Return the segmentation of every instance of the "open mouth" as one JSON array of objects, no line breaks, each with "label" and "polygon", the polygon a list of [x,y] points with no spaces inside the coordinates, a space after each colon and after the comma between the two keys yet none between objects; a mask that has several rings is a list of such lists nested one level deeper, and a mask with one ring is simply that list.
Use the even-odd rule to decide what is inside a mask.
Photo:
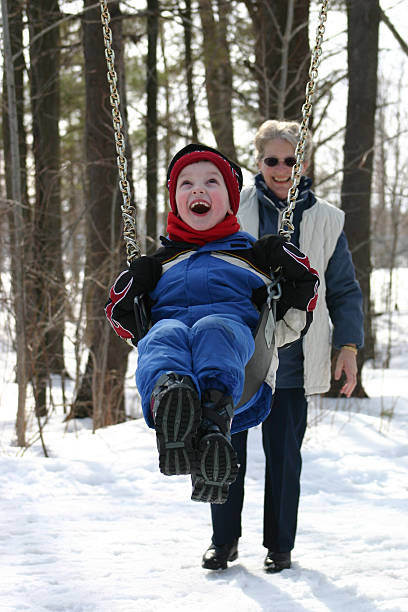
[{"label": "open mouth", "polygon": [[210,204],[204,201],[196,201],[191,204],[190,209],[193,213],[201,215],[206,213],[210,210],[211,206]]},{"label": "open mouth", "polygon": [[290,177],[285,178],[281,178],[273,177],[273,180],[278,183],[284,183],[289,181],[290,179]]}]

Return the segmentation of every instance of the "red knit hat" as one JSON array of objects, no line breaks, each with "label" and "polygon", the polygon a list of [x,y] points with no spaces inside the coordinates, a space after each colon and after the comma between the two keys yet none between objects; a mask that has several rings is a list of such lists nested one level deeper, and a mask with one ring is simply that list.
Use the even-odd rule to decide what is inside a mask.
[{"label": "red knit hat", "polygon": [[177,214],[177,208],[175,196],[178,176],[183,168],[190,164],[202,161],[208,161],[214,164],[222,174],[229,196],[230,206],[235,216],[239,207],[240,197],[240,193],[242,186],[242,173],[240,167],[218,151],[205,145],[197,144],[189,144],[178,152],[173,158],[169,166],[167,174],[167,185],[169,192],[170,205],[173,213]]}]

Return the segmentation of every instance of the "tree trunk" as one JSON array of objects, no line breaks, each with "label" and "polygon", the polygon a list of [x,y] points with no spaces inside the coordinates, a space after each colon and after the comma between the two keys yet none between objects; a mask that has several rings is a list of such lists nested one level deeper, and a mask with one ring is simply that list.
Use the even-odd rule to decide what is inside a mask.
[{"label": "tree trunk", "polygon": [[365,320],[365,348],[360,351],[358,384],[354,394],[362,397],[365,393],[361,384],[361,367],[365,360],[374,357],[374,339],[372,329],[372,313],[370,288],[371,254],[370,205],[377,91],[378,37],[380,9],[378,0],[367,2],[363,0],[354,0],[347,3],[348,27],[348,66],[349,84],[346,131],[344,149],[344,174],[342,188],[342,207],[346,214],[345,230],[353,257],[357,278],[362,289]]},{"label": "tree trunk", "polygon": [[154,252],[157,247],[157,188],[158,178],[157,174],[158,154],[157,133],[158,129],[157,108],[157,95],[158,91],[157,76],[157,44],[159,28],[159,4],[158,0],[148,0],[147,5],[147,25],[148,47],[146,66],[147,73],[146,78],[147,104],[146,123],[146,145],[147,167],[146,175],[147,185],[146,224],[146,251],[148,254]]},{"label": "tree trunk", "polygon": [[[14,59],[14,78],[16,97],[16,106],[18,126],[20,167],[20,187],[21,197],[23,205],[22,210],[25,225],[29,225],[31,216],[28,202],[27,185],[27,139],[24,121],[24,75],[26,68],[23,51],[23,17],[22,12],[24,4],[24,0],[7,0],[9,16],[9,27],[11,50]],[[5,173],[7,198],[11,199],[12,185],[12,172],[10,150],[10,137],[8,115],[7,77],[4,65],[3,86],[3,139],[5,158]]]},{"label": "tree trunk", "polygon": [[187,87],[187,106],[190,123],[191,136],[192,142],[198,143],[198,127],[195,109],[195,103],[193,85],[193,60],[191,44],[192,46],[192,23],[191,0],[185,0],[185,8],[183,9],[179,7],[179,11],[183,22],[184,44],[185,48],[185,64]]},{"label": "tree trunk", "polygon": [[[378,194],[377,198],[383,211],[380,232],[387,237],[387,256],[386,265],[389,274],[385,294],[385,311],[387,315],[387,334],[383,367],[389,368],[391,363],[393,343],[394,313],[395,296],[397,295],[395,288],[396,283],[395,274],[398,270],[398,257],[402,218],[404,206],[404,196],[405,178],[404,173],[397,171],[394,175],[387,173],[387,168],[392,167],[398,169],[403,166],[400,134],[404,134],[404,121],[401,111],[402,106],[401,93],[403,89],[404,74],[401,74],[399,80],[396,84],[398,93],[393,116],[397,138],[392,139],[392,146],[390,151],[385,144],[390,140],[386,117],[386,99],[379,99],[379,110],[377,118],[377,159],[375,163],[375,189]],[[388,91],[387,83],[383,83],[382,89]]]},{"label": "tree trunk", "polygon": [[237,158],[233,135],[232,102],[232,71],[229,54],[229,47],[227,35],[229,1],[225,0],[217,0],[218,22],[214,16],[213,0],[199,0],[200,13],[203,35],[203,52],[205,68],[205,76],[207,99],[211,125],[218,148],[233,160]]},{"label": "tree trunk", "polygon": [[[87,208],[86,212],[87,234],[86,288],[87,300],[87,332],[89,355],[85,372],[68,418],[93,416],[95,429],[125,420],[124,384],[129,347],[113,333],[104,315],[103,307],[106,302],[109,288],[121,265],[125,269],[125,251],[122,247],[120,206],[122,197],[119,191],[114,139],[109,101],[109,88],[106,78],[107,69],[105,58],[99,5],[84,12],[82,19],[85,66],[86,106],[85,144],[87,164]],[[123,47],[121,19],[118,2],[109,3],[116,71],[123,74]],[[93,0],[84,0],[85,10],[94,5]],[[125,109],[121,107],[121,114],[125,116]],[[126,97],[121,95],[122,104]]]},{"label": "tree trunk", "polygon": [[310,53],[308,31],[310,0],[244,0],[253,24],[255,44],[255,59],[254,72],[258,87],[259,109],[259,123],[268,119],[276,119],[299,120],[301,116],[301,110],[304,100],[310,62]]},{"label": "tree trunk", "polygon": [[[160,33],[161,59],[163,66],[162,85],[165,108],[163,115],[164,133],[162,140],[162,145],[161,147],[163,156],[167,163],[172,158],[172,138],[174,113],[171,112],[171,85],[172,77],[168,67],[167,56],[166,24],[162,19],[159,23]],[[167,217],[169,209],[168,198],[168,192],[167,187],[164,183],[162,187],[163,196],[163,200],[166,204],[161,215],[158,228],[159,234],[166,234],[167,221]]]},{"label": "tree trunk", "polygon": [[59,73],[60,65],[60,39],[58,26],[52,27],[60,17],[58,0],[30,0],[27,5],[30,37],[30,76],[34,158],[35,162],[35,197],[33,242],[33,269],[35,338],[32,343],[31,364],[31,376],[36,404],[37,414],[46,414],[46,390],[49,374],[55,373],[63,375],[64,370],[64,358],[63,353],[65,288],[62,261],[61,232],[60,157],[60,143],[59,130],[60,108]]},{"label": "tree trunk", "polygon": [[24,253],[26,242],[24,204],[27,204],[26,165],[26,149],[23,119],[24,108],[23,81],[24,57],[16,54],[22,51],[22,12],[20,3],[13,3],[13,10],[7,0],[2,0],[3,35],[4,47],[4,74],[3,123],[3,131],[5,154],[7,196],[12,202],[12,209],[9,215],[11,254],[11,270],[13,301],[15,316],[16,376],[18,388],[18,400],[16,424],[17,443],[21,447],[26,446],[26,418],[25,411],[27,376],[27,362],[25,322],[25,284]]},{"label": "tree trunk", "polygon": [[[2,107],[3,121],[3,137],[5,164],[5,178],[7,199],[14,200],[13,189],[14,174],[19,170],[21,209],[24,245],[24,282],[27,282],[26,273],[31,269],[31,240],[32,236],[31,217],[31,212],[29,204],[27,184],[27,137],[24,122],[24,75],[26,71],[26,66],[23,51],[23,0],[16,2],[5,0],[8,7],[8,19],[11,55],[15,58],[12,68],[16,103],[15,110],[17,122],[16,135],[18,139],[19,160],[17,165],[12,158],[11,149],[9,111],[6,62],[4,66]],[[14,296],[17,294],[15,276],[17,261],[14,214],[13,207],[10,207],[8,217],[10,232],[11,270],[12,292]],[[26,328],[28,321],[27,312],[26,314]]]}]

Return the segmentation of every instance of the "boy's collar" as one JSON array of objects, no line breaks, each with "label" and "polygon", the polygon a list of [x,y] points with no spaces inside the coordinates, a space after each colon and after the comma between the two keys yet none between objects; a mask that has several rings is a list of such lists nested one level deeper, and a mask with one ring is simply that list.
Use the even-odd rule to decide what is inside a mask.
[{"label": "boy's collar", "polygon": [[195,244],[187,242],[179,241],[172,240],[166,236],[161,235],[160,238],[161,244],[166,247],[169,246],[178,248],[183,249],[189,249],[196,250],[198,249],[200,245]]},{"label": "boy's collar", "polygon": [[213,250],[219,248],[235,250],[240,250],[250,248],[255,240],[251,235],[246,232],[239,231],[232,234],[207,243],[203,245],[199,245],[188,242],[176,241],[164,236],[160,236],[160,239],[163,246],[194,250],[203,250],[201,251]]}]

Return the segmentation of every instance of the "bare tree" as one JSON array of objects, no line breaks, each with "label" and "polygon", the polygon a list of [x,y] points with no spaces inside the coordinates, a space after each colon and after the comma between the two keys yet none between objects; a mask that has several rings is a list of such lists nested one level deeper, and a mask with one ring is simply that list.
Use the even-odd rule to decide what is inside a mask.
[{"label": "bare tree", "polygon": [[158,137],[157,102],[158,89],[157,74],[157,44],[159,28],[159,4],[158,0],[148,0],[147,8],[148,12],[147,17],[147,27],[148,49],[146,61],[146,83],[147,101],[146,124],[146,154],[147,166],[146,170],[147,192],[146,215],[146,252],[150,253],[155,251],[157,247],[157,189],[158,179],[157,175],[158,153],[158,146],[157,141]]},{"label": "bare tree", "polygon": [[[4,40],[5,60],[4,64],[7,99],[7,104],[3,99],[3,132],[6,149],[6,174],[7,194],[12,203],[12,211],[9,215],[11,246],[11,270],[15,317],[16,353],[17,358],[16,369],[18,389],[18,402],[16,426],[17,440],[19,446],[26,446],[26,415],[25,411],[27,376],[26,365],[25,298],[24,250],[26,245],[25,241],[24,200],[27,194],[25,178],[25,134],[23,124],[23,72],[24,62],[21,54],[22,46],[22,19],[21,4],[13,3],[13,8],[6,0],[2,0],[3,36]],[[13,56],[17,56],[17,61],[13,62]]]},{"label": "bare tree", "polygon": [[[87,333],[89,352],[87,366],[73,404],[70,417],[93,416],[94,428],[125,420],[124,391],[124,379],[127,367],[127,356],[130,349],[111,330],[104,315],[103,307],[106,302],[109,286],[121,265],[125,267],[121,241],[120,197],[115,156],[114,138],[109,103],[109,88],[106,81],[106,67],[99,7],[91,0],[85,0],[82,20],[86,94],[86,110],[85,143],[87,163],[87,209],[86,213],[87,233],[86,287],[87,307]],[[111,25],[118,72],[123,74],[123,54],[121,20],[118,1],[109,4],[112,20]]]},{"label": "bare tree", "polygon": [[[381,80],[382,87],[380,91],[376,125],[376,155],[374,160],[375,168],[374,184],[376,195],[376,205],[372,210],[373,238],[373,258],[378,267],[384,267],[388,272],[388,278],[383,287],[385,312],[387,317],[387,334],[384,358],[382,365],[386,368],[390,367],[392,344],[396,286],[395,280],[397,268],[401,264],[400,257],[404,248],[400,243],[403,223],[404,200],[407,196],[407,172],[404,157],[404,148],[401,143],[404,136],[404,127],[407,119],[402,114],[403,104],[400,93],[403,89],[402,74],[396,90],[396,99],[389,109],[388,92],[392,84],[385,75]],[[392,108],[391,117],[389,113]]]},{"label": "bare tree", "polygon": [[191,133],[191,138],[193,142],[198,142],[198,127],[195,109],[195,104],[193,84],[193,66],[192,43],[192,21],[191,0],[185,0],[185,8],[179,7],[179,12],[182,19],[185,51],[185,64],[187,87],[187,107],[189,116]]},{"label": "bare tree", "polygon": [[258,88],[259,112],[259,122],[271,118],[299,120],[300,110],[303,103],[310,61],[310,53],[308,32],[310,0],[244,0],[253,25],[254,37],[255,62],[252,69]]},{"label": "bare tree", "polygon": [[385,12],[380,9],[380,15],[381,19],[390,30],[394,37],[398,42],[403,52],[408,56],[408,44],[399,33]]},{"label": "bare tree", "polygon": [[372,330],[370,279],[371,266],[370,206],[377,91],[378,39],[380,9],[378,0],[367,2],[363,0],[354,0],[347,3],[348,28],[348,68],[349,84],[346,128],[344,150],[344,174],[342,188],[342,208],[346,213],[345,230],[353,257],[356,273],[362,289],[365,319],[365,348],[359,352],[359,373],[358,382],[354,395],[364,396],[365,392],[361,384],[361,368],[365,360],[374,356],[374,341]]},{"label": "bare tree", "polygon": [[30,85],[32,116],[33,146],[35,165],[35,201],[33,223],[33,335],[31,349],[31,376],[36,404],[36,413],[42,415],[46,414],[46,396],[47,380],[50,373],[64,374],[63,342],[64,334],[64,309],[65,293],[61,241],[60,149],[59,122],[60,117],[59,62],[60,41],[59,28],[56,24],[60,17],[58,0],[30,0],[27,5],[30,39]]},{"label": "bare tree", "polygon": [[231,158],[236,160],[236,153],[233,135],[232,100],[232,70],[229,53],[228,32],[228,8],[229,2],[225,0],[199,0],[200,16],[203,35],[203,56],[205,68],[205,77],[207,100],[211,126],[218,148]]}]

